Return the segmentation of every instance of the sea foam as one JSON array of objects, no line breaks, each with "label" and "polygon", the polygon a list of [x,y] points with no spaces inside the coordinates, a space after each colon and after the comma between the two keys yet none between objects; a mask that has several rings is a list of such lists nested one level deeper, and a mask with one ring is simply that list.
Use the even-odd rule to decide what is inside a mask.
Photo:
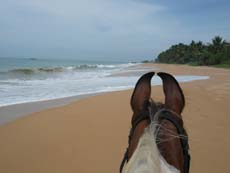
[{"label": "sea foam", "polygon": [[[75,96],[105,92],[123,90],[133,88],[140,75],[146,72],[155,70],[157,69],[140,66],[137,64],[128,63],[122,64],[84,64],[60,67],[62,66],[50,67],[22,68],[12,69],[0,72],[0,106],[10,105],[20,103],[30,102],[46,100]],[[188,82],[194,80],[203,80],[209,78],[206,76],[175,76],[179,82]],[[155,76],[152,81],[152,85],[161,85],[161,80]]]}]

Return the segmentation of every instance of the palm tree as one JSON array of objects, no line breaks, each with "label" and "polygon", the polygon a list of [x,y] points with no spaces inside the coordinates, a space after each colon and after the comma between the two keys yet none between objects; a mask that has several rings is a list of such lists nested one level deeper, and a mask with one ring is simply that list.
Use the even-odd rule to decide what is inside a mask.
[{"label": "palm tree", "polygon": [[212,40],[212,43],[211,48],[214,53],[217,53],[223,50],[225,42],[225,40],[221,39],[223,38],[219,36],[215,36]]}]

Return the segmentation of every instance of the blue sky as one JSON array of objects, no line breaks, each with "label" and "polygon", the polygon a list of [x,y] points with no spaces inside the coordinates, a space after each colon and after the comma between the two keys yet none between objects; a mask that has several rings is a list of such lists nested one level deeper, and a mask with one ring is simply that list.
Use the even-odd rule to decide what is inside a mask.
[{"label": "blue sky", "polygon": [[175,0],[163,0],[159,1],[147,0],[49,0],[0,0],[0,57],[23,57],[46,58],[71,58],[93,60],[99,59],[124,60],[137,61],[135,60],[151,59],[157,56],[158,53],[179,42],[188,43],[192,40],[198,41],[209,42],[215,35],[219,35],[230,42],[230,0],[195,0],[191,1]]}]

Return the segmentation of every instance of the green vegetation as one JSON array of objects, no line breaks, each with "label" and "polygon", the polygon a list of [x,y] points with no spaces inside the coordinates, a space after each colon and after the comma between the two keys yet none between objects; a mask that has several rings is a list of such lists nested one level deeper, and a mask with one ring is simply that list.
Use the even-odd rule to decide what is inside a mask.
[{"label": "green vegetation", "polygon": [[155,61],[149,60],[145,60],[141,61],[141,63],[153,63]]},{"label": "green vegetation", "polygon": [[160,53],[155,61],[155,62],[164,63],[186,64],[195,65],[201,65],[212,66],[230,68],[230,43],[222,39],[220,36],[217,36],[212,39],[212,43],[204,44],[200,41],[197,42],[193,41],[188,45],[181,43],[172,46],[164,52]]}]

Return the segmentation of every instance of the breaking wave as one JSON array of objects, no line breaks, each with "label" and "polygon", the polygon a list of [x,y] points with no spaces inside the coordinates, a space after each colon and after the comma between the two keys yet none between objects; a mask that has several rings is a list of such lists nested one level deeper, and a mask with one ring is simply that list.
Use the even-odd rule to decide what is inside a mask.
[{"label": "breaking wave", "polygon": [[72,66],[58,67],[47,67],[29,68],[18,68],[2,72],[0,72],[0,74],[6,74],[4,75],[11,74],[16,74],[21,75],[19,74],[28,75],[32,75],[40,73],[56,73],[67,72],[71,72],[95,70],[104,70],[102,69],[109,70],[116,69],[120,67],[120,68],[127,67],[133,65],[132,63],[130,63],[126,64],[109,65],[99,64],[94,65],[88,64],[84,64]]}]

